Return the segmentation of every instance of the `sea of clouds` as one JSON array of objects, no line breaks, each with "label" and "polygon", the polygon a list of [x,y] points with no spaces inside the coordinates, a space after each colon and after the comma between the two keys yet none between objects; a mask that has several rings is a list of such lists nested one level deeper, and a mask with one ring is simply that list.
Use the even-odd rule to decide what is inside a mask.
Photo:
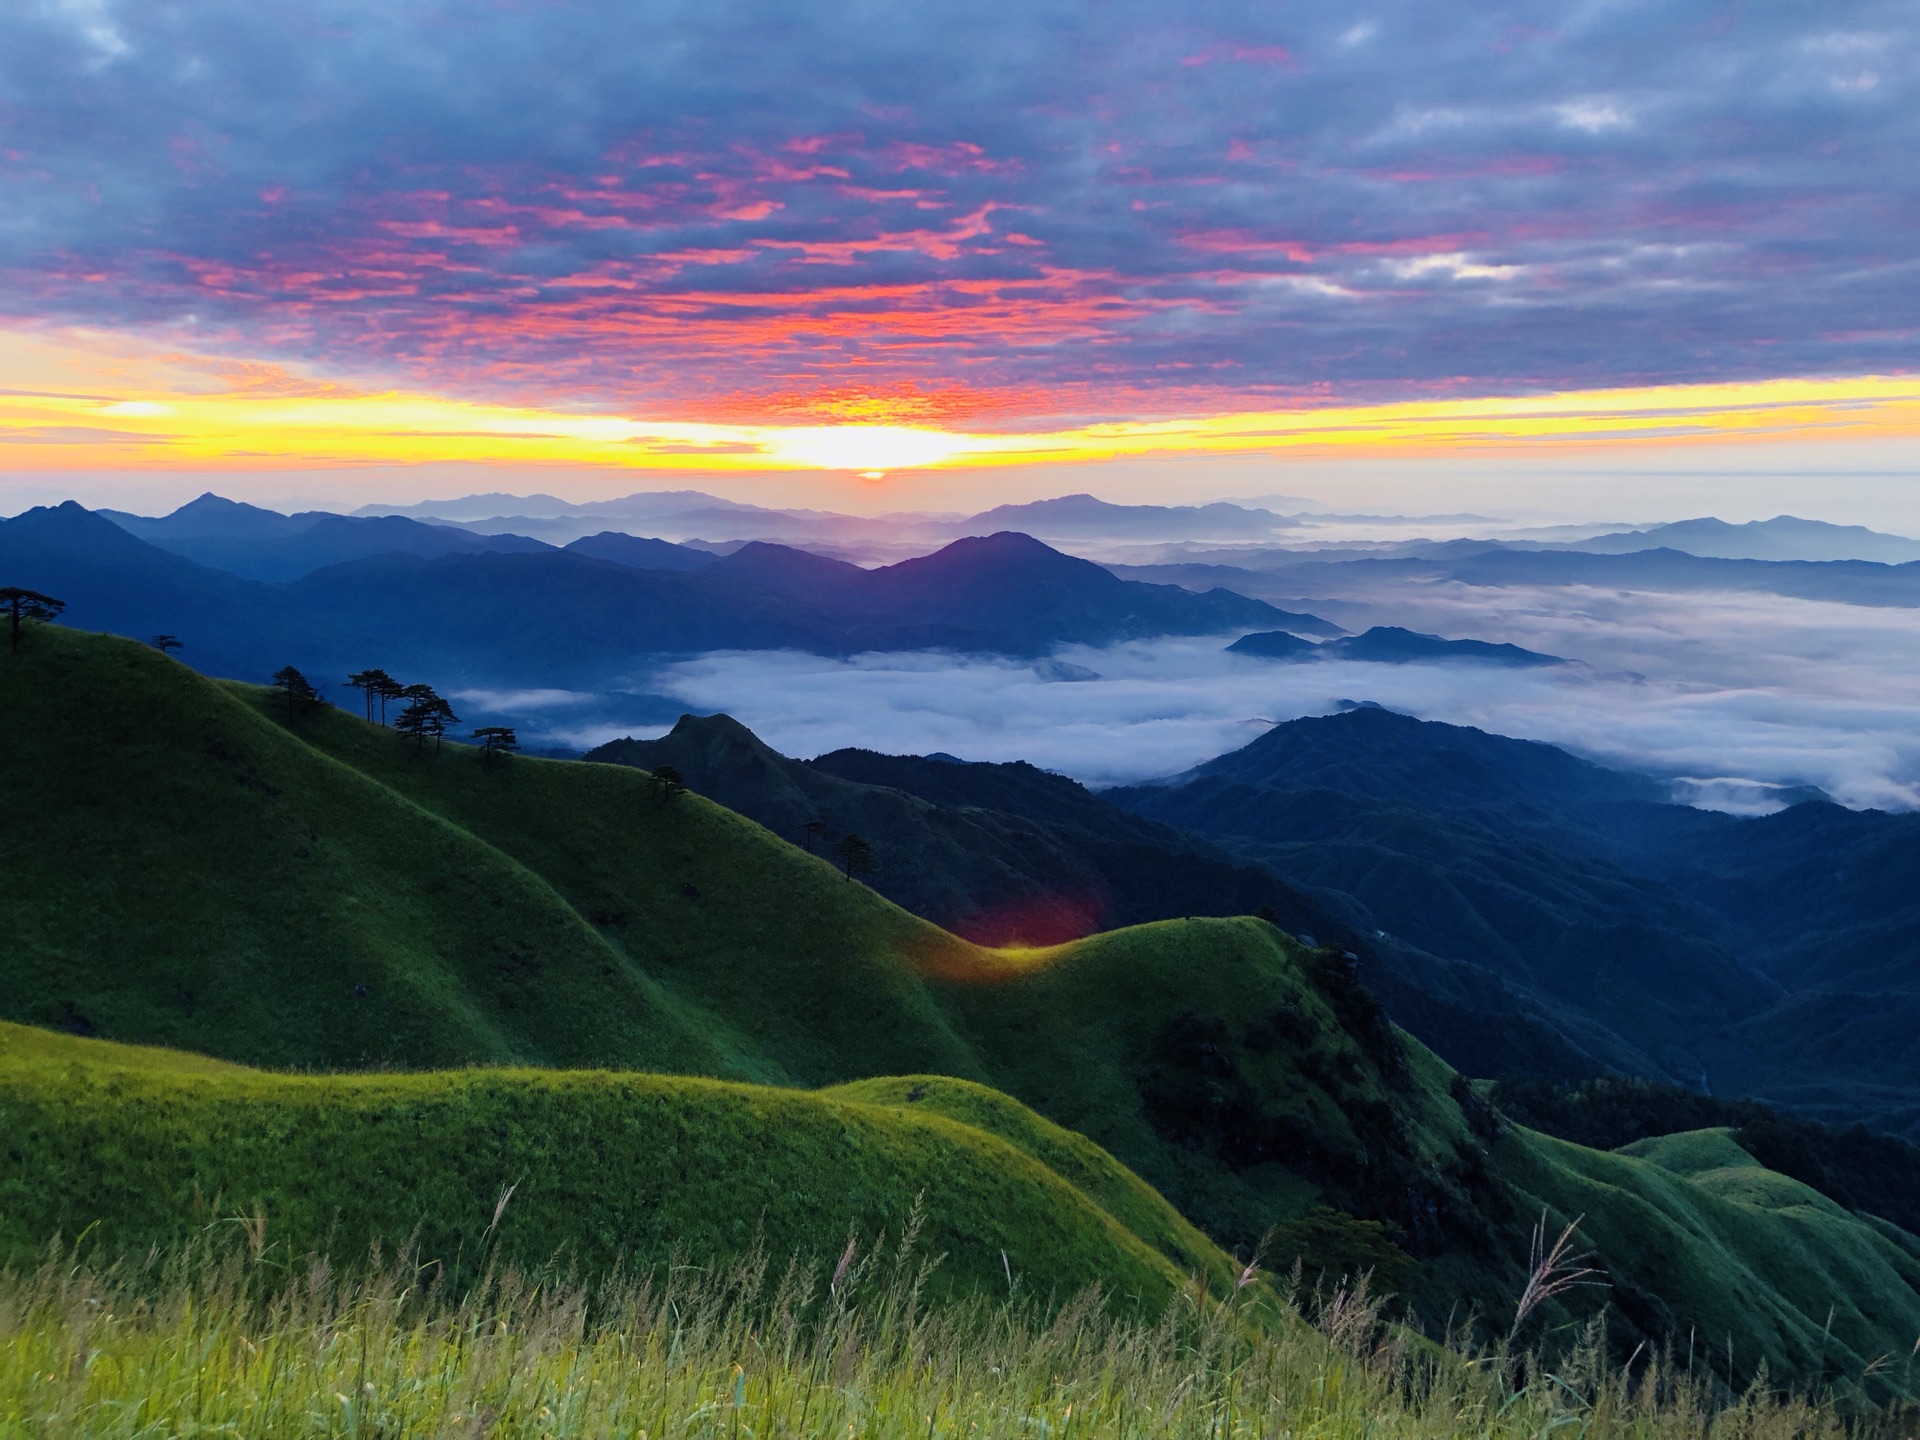
[{"label": "sea of clouds", "polygon": [[[1517,670],[1473,664],[1278,663],[1224,653],[1225,637],[1167,639],[1102,647],[1063,647],[1050,663],[926,653],[877,653],[838,659],[788,652],[717,652],[674,664],[646,678],[653,723],[636,725],[607,710],[609,697],[545,695],[540,724],[557,742],[584,748],[617,735],[662,733],[668,708],[731,713],[782,753],[806,757],[849,745],[896,753],[944,752],[968,760],[1024,760],[1099,787],[1169,776],[1252,741],[1275,723],[1369,701],[1418,716],[1561,745],[1602,762],[1674,780],[1676,799],[1750,814],[1780,807],[1784,788],[1813,785],[1852,807],[1920,809],[1920,612],[1858,607],[1759,595],[1670,595],[1569,588],[1514,590],[1447,585],[1376,597],[1364,607],[1344,607],[1343,623],[1397,623],[1445,635],[1506,641],[1571,659],[1569,665]],[[1084,670],[1098,679],[1060,679]]]}]

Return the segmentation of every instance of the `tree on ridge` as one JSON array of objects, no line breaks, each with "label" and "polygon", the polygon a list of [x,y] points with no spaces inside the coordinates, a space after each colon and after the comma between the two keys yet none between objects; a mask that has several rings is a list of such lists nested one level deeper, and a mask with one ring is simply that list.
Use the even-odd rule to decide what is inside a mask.
[{"label": "tree on ridge", "polygon": [[471,737],[481,742],[483,763],[490,765],[496,754],[503,756],[518,750],[517,732],[511,727],[496,726],[476,728]]},{"label": "tree on ridge", "polygon": [[320,703],[320,695],[300,670],[288,664],[275,673],[272,680],[273,687],[282,691],[286,699],[288,723],[292,723],[300,714]]},{"label": "tree on ridge", "polygon": [[829,833],[829,827],[817,817],[802,823],[801,829],[807,849],[810,854],[815,853],[814,844],[816,840],[825,840]]},{"label": "tree on ridge", "polygon": [[150,646],[161,653],[169,655],[183,648],[183,642],[177,637],[171,634],[159,634],[151,638],[149,642]]},{"label": "tree on ridge", "polygon": [[398,699],[405,695],[407,689],[397,681],[381,672],[373,672],[380,677],[370,691],[370,696],[377,693],[380,703],[380,724],[384,727],[387,723],[387,705],[390,700]]},{"label": "tree on ridge", "polygon": [[384,707],[388,694],[387,687],[392,687],[396,691],[400,688],[384,670],[373,668],[349,675],[346,680],[350,687],[361,689],[364,693],[365,719],[371,724],[373,720],[373,706],[376,695],[380,698],[382,706],[382,722],[384,726]]},{"label": "tree on ridge", "polygon": [[871,873],[874,868],[875,856],[871,845],[856,833],[849,832],[837,843],[835,850],[842,863],[846,879],[851,882],[857,872],[861,874]]},{"label": "tree on ridge", "polygon": [[687,792],[688,787],[681,772],[669,763],[654,767],[651,780],[662,803],[671,803]]},{"label": "tree on ridge", "polygon": [[403,736],[415,740],[417,749],[424,748],[425,740],[430,736],[434,739],[436,756],[440,752],[447,727],[460,721],[448,702],[437,694],[431,685],[418,683],[404,688],[402,694],[411,701],[395,722],[395,729]]},{"label": "tree on ridge", "polygon": [[30,589],[10,586],[0,588],[0,604],[10,612],[10,650],[15,653],[19,650],[22,621],[45,622],[53,621],[66,607],[65,602]]}]

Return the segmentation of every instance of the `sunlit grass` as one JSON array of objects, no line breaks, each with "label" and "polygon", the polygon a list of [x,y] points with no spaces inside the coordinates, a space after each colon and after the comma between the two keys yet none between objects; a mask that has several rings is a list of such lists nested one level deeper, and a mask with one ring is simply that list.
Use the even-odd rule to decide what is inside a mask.
[{"label": "sunlit grass", "polygon": [[[1155,1321],[1119,1319],[1094,1293],[1052,1310],[1020,1294],[933,1309],[922,1303],[926,1265],[906,1243],[828,1276],[746,1254],[728,1273],[673,1266],[648,1279],[587,1288],[499,1272],[462,1298],[439,1293],[433,1269],[392,1263],[343,1279],[317,1261],[287,1268],[266,1253],[188,1254],[129,1268],[93,1269],[56,1256],[33,1272],[0,1275],[0,1435],[100,1437],[231,1435],[284,1437],[591,1436],[952,1440],[956,1437],[1307,1436],[1331,1439],[1430,1436],[1836,1437],[1859,1429],[1840,1404],[1769,1395],[1760,1385],[1738,1399],[1717,1392],[1714,1378],[1645,1357],[1628,1372],[1607,1365],[1597,1331],[1575,1341],[1551,1371],[1532,1360],[1426,1345],[1385,1323],[1363,1286],[1296,1307],[1260,1283],[1218,1301],[1190,1288]],[[1879,1416],[1866,1428],[1899,1431],[1898,1417]]]}]

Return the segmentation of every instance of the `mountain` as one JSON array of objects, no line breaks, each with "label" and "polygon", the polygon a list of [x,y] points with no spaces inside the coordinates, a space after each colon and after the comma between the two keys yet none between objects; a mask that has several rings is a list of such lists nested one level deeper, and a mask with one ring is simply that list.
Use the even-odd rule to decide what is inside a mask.
[{"label": "mountain", "polygon": [[993,764],[845,749],[804,762],[781,756],[728,716],[685,717],[660,741],[613,741],[589,753],[590,761],[677,768],[694,790],[811,849],[830,855],[839,836],[857,832],[877,852],[869,884],[904,908],[983,945],[1054,943],[1125,925],[1196,915],[1270,914],[1289,930],[1358,955],[1362,974],[1408,1028],[1450,1062],[1486,1073],[1578,1079],[1641,1062],[1634,1051],[1596,1048],[1594,1036],[1472,961],[1444,959],[1377,933],[1373,916],[1349,897],[1302,892],[1265,867],[1234,860],[1205,841],[1130,813],[1068,779],[1023,763]]},{"label": "mountain", "polygon": [[394,516],[372,518],[350,517],[315,511],[288,515],[234,502],[209,493],[163,517],[150,518],[109,511],[98,512],[132,534],[172,553],[245,578],[271,582],[295,579],[329,565],[393,552],[427,558],[447,554],[492,552],[513,553],[533,552],[550,548],[543,542],[518,535],[476,536],[465,531]]},{"label": "mountain", "polygon": [[1529,667],[1567,663],[1563,659],[1513,645],[1466,639],[1455,640],[1390,626],[1375,626],[1362,633],[1316,644],[1305,643],[1285,632],[1258,632],[1243,637],[1227,647],[1229,652],[1271,659],[1300,660],[1326,660],[1337,659],[1390,664],[1464,662],[1517,667]]},{"label": "mountain", "polygon": [[1732,524],[1709,516],[1623,532],[1610,533],[1575,542],[1566,548],[1595,553],[1620,554],[1663,548],[1709,558],[1783,561],[1816,561],[1861,560],[1897,564],[1920,560],[1920,540],[1850,525],[1839,525],[1782,515],[1769,520]]},{"label": "mountain", "polygon": [[1920,819],[1806,802],[1769,817],[1742,818],[1674,805],[1662,783],[1591,764],[1556,748],[1367,708],[1281,725],[1250,745],[1163,785],[1105,792],[1118,805],[1204,837],[1308,890],[1351,896],[1386,930],[1426,952],[1492,967],[1516,990],[1542,995],[1578,1037],[1576,1014],[1639,1054],[1629,1065],[1596,1036],[1588,1047],[1625,1072],[1762,1098],[1835,1121],[1868,1120],[1901,1133],[1920,1134],[1920,987],[1914,967],[1920,923],[1910,877],[1920,845]]},{"label": "mountain", "polygon": [[1248,632],[1226,647],[1228,652],[1266,659],[1308,659],[1317,654],[1319,647],[1313,642],[1304,639],[1287,631]]},{"label": "mountain", "polygon": [[[872,571],[784,546],[751,544],[693,570],[642,569],[576,551],[493,543],[421,526],[420,531],[455,536],[455,552],[426,557],[392,551],[325,567],[283,585],[252,582],[187,561],[72,503],[0,522],[0,563],[10,578],[69,601],[72,621],[136,636],[170,632],[185,641],[187,657],[213,673],[262,677],[290,662],[321,677],[377,665],[433,674],[442,686],[616,686],[653,657],[726,649],[792,648],[827,654],[934,648],[1038,656],[1063,643],[1099,644],[1151,635],[1208,633],[1291,621],[1282,611],[1222,590],[1201,592],[1121,581],[1100,567],[1014,534],[967,540],[914,560]],[[355,526],[415,525],[413,521],[355,520]],[[311,531],[259,543],[299,545]]]},{"label": "mountain", "polygon": [[306,616],[287,606],[272,589],[193,562],[141,540],[110,521],[70,501],[55,507],[38,507],[0,523],[0,572],[9,584],[25,585],[66,601],[65,624],[142,638],[171,633],[186,642],[185,656],[210,673],[265,677],[290,657],[315,655],[318,650]]},{"label": "mountain", "polygon": [[1714,559],[1663,547],[1622,554],[1593,554],[1571,549],[1524,548],[1487,540],[1400,545],[1400,555],[1356,557],[1328,550],[1203,551],[1178,564],[1112,566],[1122,578],[1187,586],[1224,586],[1280,604],[1299,603],[1301,597],[1377,593],[1394,586],[1448,582],[1478,587],[1579,586],[1676,593],[1724,591],[1770,594],[1876,607],[1920,608],[1920,561],[1891,564],[1862,560],[1811,561]]},{"label": "mountain", "polygon": [[[1005,532],[953,542],[936,553],[851,577],[843,612],[878,625],[916,622],[935,634],[948,634],[954,647],[988,649],[1015,654],[1038,654],[1059,643],[1104,644],[1152,635],[1205,634],[1280,620],[1272,607],[1218,588],[1197,594],[1180,588],[1123,582],[1099,565],[1063,554],[1026,535]],[[744,551],[729,557],[729,563],[741,561]]]},{"label": "mountain", "polygon": [[1136,539],[1140,540],[1239,539],[1298,526],[1299,519],[1226,502],[1195,506],[1117,505],[1083,493],[1029,503],[1002,505],[969,518],[956,527],[966,534],[1011,530],[1065,539]]},{"label": "mountain", "polygon": [[96,512],[138,537],[157,543],[215,538],[268,540],[291,536],[308,527],[310,520],[227,499],[212,492],[206,492],[162,517],[146,517],[105,508]]},{"label": "mountain", "polygon": [[730,500],[698,491],[641,492],[603,501],[570,502],[550,496],[477,495],[400,507],[364,506],[359,514],[395,514],[459,526],[480,534],[519,533],[562,545],[612,529],[692,540],[702,537],[715,542],[756,540],[828,546],[855,545],[866,552],[921,548],[953,535],[952,516],[912,515],[866,517],[803,509],[779,509]]},{"label": "mountain", "polygon": [[824,855],[846,833],[856,832],[875,847],[872,887],[906,909],[979,944],[1050,945],[1126,925],[1190,915],[1240,915],[1270,908],[1286,928],[1345,943],[1351,929],[1332,913],[1257,868],[1236,864],[1211,847],[1107,804],[1075,782],[1021,763],[999,765],[936,761],[844,749],[808,762],[781,757],[730,716],[684,717],[662,740],[617,740],[588,753],[589,761],[679,770],[693,789],[802,846],[815,845]]},{"label": "mountain", "polygon": [[714,562],[715,556],[710,552],[651,538],[638,537],[615,531],[604,531],[568,543],[563,548],[570,552],[639,569],[691,571],[704,568]]}]

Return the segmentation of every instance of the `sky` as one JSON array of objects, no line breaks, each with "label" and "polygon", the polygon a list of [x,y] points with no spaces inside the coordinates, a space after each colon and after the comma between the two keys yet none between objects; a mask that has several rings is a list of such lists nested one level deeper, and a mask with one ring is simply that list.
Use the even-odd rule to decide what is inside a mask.
[{"label": "sky", "polygon": [[1851,520],[1908,514],[1920,465],[1920,11],[1908,0],[1823,3],[1151,3],[781,4],[718,0],[314,0],[296,7],[221,0],[21,0],[0,8],[0,498],[335,494],[358,501],[535,487],[585,497],[667,485],[847,509],[964,508],[1074,489],[1159,501],[1265,490],[1457,504],[1447,480],[1545,515],[1630,497],[1647,519],[1680,494]]}]

